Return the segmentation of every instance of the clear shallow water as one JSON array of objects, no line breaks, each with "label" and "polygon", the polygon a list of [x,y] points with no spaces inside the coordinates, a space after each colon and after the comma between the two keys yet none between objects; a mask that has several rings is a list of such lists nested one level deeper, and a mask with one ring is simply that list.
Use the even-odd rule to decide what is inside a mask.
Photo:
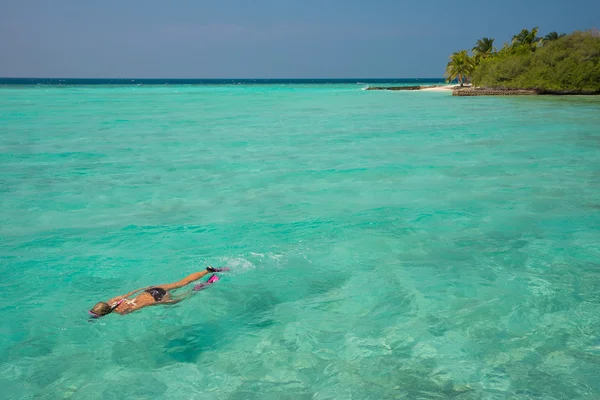
[{"label": "clear shallow water", "polygon": [[[600,394],[600,99],[579,97],[453,98],[447,93],[360,91],[360,85],[243,85],[235,86],[70,86],[7,87],[0,89],[0,313],[0,384],[5,398],[139,399],[150,397],[224,399],[388,399],[505,399],[593,399]],[[144,286],[174,281],[209,264],[233,268],[218,284],[173,307],[152,307],[125,317],[111,316],[94,323],[87,322],[86,311],[96,302]]]}]

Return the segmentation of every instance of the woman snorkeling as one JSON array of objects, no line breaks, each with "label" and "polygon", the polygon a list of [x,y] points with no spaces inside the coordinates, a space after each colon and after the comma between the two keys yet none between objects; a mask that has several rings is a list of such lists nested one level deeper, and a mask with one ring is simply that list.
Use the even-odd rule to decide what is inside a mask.
[{"label": "woman snorkeling", "polygon": [[[94,318],[98,318],[109,314],[113,312],[124,315],[148,306],[163,304],[174,304],[180,302],[185,297],[173,298],[169,292],[172,290],[180,288],[200,279],[210,273],[228,271],[228,268],[214,268],[210,266],[203,271],[194,273],[183,279],[174,283],[148,287],[135,290],[124,295],[118,296],[111,299],[106,302],[98,302],[89,312],[90,316]],[[198,291],[220,279],[214,273],[206,282],[195,286],[193,290]],[[137,296],[130,300],[129,297],[141,291]]]}]

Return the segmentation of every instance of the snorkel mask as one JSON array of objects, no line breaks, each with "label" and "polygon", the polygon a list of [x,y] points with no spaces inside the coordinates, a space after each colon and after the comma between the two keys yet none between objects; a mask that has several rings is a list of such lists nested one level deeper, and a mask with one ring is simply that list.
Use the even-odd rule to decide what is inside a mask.
[{"label": "snorkel mask", "polygon": [[110,307],[109,311],[102,315],[98,314],[95,312],[91,310],[88,310],[88,314],[89,314],[91,318],[95,319],[100,318],[109,314],[113,312],[125,299],[121,299],[112,306]]}]

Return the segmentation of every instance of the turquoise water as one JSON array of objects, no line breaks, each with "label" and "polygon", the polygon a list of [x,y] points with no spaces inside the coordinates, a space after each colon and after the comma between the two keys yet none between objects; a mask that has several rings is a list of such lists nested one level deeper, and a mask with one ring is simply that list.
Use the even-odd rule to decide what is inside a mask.
[{"label": "turquoise water", "polygon": [[[0,315],[0,385],[4,398],[135,399],[158,398],[247,399],[596,399],[600,395],[600,98],[523,97],[453,98],[447,93],[362,91],[359,85],[301,85],[171,86],[40,86],[0,88]],[[210,264],[233,268],[217,284],[172,307],[151,307],[125,317],[113,315],[90,324],[86,311],[95,303],[143,286],[175,281]]]}]

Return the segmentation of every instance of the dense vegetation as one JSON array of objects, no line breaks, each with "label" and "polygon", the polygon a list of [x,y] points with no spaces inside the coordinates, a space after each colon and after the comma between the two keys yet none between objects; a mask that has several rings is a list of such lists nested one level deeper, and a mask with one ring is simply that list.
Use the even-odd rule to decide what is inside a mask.
[{"label": "dense vegetation", "polygon": [[512,89],[535,89],[541,92],[588,93],[600,93],[600,33],[596,30],[581,32],[577,31],[568,35],[552,32],[542,38],[537,37],[538,28],[530,30],[524,29],[515,36],[510,44],[506,44],[498,52],[493,46],[494,39],[488,38],[480,39],[472,50],[473,56],[469,56],[466,50],[455,52],[451,57],[446,69],[446,77],[448,81],[457,79],[460,84],[471,81],[475,86]]}]

